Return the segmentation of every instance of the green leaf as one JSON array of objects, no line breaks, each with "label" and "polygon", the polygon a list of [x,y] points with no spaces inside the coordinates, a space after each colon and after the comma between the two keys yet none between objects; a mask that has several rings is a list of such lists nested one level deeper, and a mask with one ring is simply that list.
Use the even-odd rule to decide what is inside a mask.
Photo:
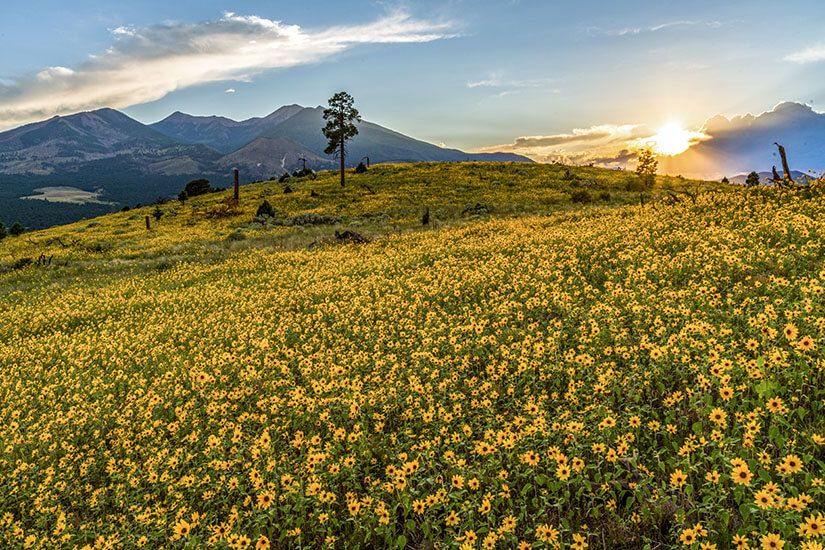
[{"label": "green leaf", "polygon": [[739,507],[739,511],[741,516],[743,520],[743,522],[747,522],[750,515],[750,507],[748,503],[742,503]]},{"label": "green leaf", "polygon": [[397,538],[396,543],[396,547],[400,549],[402,549],[406,548],[407,542],[407,538],[403,535],[401,535]]}]

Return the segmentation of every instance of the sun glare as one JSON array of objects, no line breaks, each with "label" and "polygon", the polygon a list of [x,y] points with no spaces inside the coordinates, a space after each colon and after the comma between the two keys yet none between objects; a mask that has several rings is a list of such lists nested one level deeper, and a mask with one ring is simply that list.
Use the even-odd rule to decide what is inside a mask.
[{"label": "sun glare", "polygon": [[650,140],[656,153],[670,156],[679,154],[687,150],[693,144],[693,140],[697,137],[696,133],[684,129],[677,123],[669,123],[659,129],[657,135],[653,136]]}]

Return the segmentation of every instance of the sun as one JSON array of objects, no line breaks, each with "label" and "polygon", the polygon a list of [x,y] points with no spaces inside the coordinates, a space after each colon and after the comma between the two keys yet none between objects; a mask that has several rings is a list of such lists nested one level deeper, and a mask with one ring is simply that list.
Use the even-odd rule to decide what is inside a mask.
[{"label": "sun", "polygon": [[694,142],[697,137],[697,133],[686,130],[677,123],[669,123],[661,127],[656,135],[649,139],[656,153],[670,156],[677,155],[687,150]]}]

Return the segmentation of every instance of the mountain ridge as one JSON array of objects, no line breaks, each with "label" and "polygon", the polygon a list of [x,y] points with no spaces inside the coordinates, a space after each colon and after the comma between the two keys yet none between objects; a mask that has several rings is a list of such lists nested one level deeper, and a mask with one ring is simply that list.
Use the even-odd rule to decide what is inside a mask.
[{"label": "mountain ridge", "polygon": [[[200,117],[177,111],[153,124],[146,125],[115,109],[106,108],[60,116],[22,126],[0,133],[0,220],[27,219],[29,227],[44,227],[105,213],[115,206],[132,205],[175,196],[190,179],[206,178],[219,187],[231,185],[233,168],[240,169],[242,182],[271,178],[302,168],[306,158],[307,166],[315,171],[336,168],[331,156],[324,154],[326,140],[321,133],[323,107],[308,108],[294,104],[282,106],[266,116],[237,121],[217,115]],[[347,167],[353,167],[367,155],[372,163],[393,162],[488,160],[533,162],[527,158],[512,154],[472,154],[439,147],[365,121],[359,124],[363,134],[354,140],[347,156]],[[79,204],[51,203],[22,197],[41,196],[37,189],[67,187],[81,192],[77,196],[96,196],[99,202]]]}]

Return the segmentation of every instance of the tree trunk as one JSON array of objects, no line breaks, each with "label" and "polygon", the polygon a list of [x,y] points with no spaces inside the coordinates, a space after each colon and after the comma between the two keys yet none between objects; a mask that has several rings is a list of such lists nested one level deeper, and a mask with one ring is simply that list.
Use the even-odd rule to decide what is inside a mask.
[{"label": "tree trunk", "polygon": [[341,132],[340,155],[340,163],[341,161],[340,168],[341,186],[344,187],[345,185],[345,142],[343,134],[343,129]]},{"label": "tree trunk", "polygon": [[234,199],[235,201],[239,201],[239,172],[237,168],[235,168],[234,171]]},{"label": "tree trunk", "polygon": [[792,183],[793,179],[791,173],[786,156],[786,153],[784,147],[775,142],[778,148],[782,163],[784,174],[785,179],[788,183]]}]

